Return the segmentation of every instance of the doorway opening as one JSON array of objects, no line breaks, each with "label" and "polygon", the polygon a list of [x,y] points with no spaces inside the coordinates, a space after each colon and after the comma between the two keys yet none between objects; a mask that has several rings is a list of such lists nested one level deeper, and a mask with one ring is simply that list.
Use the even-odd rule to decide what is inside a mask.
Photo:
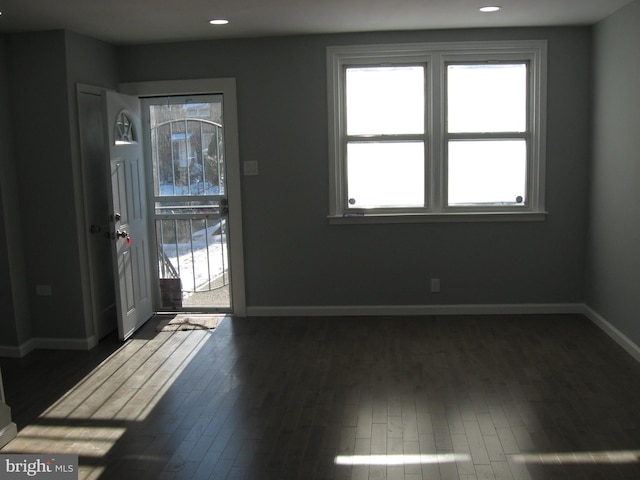
[{"label": "doorway opening", "polygon": [[223,99],[223,95],[208,95],[157,97],[143,99],[143,109],[149,142],[148,151],[150,157],[149,184],[152,188],[152,222],[157,254],[156,270],[162,311],[191,310],[225,312],[233,312],[229,244],[229,216]]}]

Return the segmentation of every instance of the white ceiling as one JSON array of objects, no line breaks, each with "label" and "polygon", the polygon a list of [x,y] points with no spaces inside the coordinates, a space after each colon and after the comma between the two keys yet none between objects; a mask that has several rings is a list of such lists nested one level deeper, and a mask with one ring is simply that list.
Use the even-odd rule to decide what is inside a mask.
[{"label": "white ceiling", "polygon": [[[594,24],[633,0],[283,0],[0,0],[0,33],[56,29],[66,29],[118,45],[201,39],[252,37],[320,33],[483,27],[584,25]],[[493,14],[479,13],[478,7],[488,4],[503,5],[503,10]],[[224,17],[230,20],[229,25],[214,27],[208,24],[208,20],[215,17]]]}]

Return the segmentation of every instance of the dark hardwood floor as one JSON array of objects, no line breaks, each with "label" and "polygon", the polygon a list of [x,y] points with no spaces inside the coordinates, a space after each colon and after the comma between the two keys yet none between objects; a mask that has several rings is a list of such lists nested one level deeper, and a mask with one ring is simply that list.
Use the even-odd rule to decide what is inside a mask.
[{"label": "dark hardwood floor", "polygon": [[306,318],[226,318],[215,331],[155,333],[155,319],[124,345],[108,338],[90,352],[37,351],[22,359],[1,359],[7,399],[20,433],[1,453],[74,453],[80,455],[80,478],[123,479],[213,479],[217,480],[360,479],[640,479],[640,365],[587,319],[577,315]]}]

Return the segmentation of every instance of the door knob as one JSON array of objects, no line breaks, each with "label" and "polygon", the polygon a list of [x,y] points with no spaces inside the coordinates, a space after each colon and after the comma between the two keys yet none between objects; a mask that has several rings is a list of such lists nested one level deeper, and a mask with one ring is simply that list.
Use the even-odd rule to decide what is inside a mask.
[{"label": "door knob", "polygon": [[127,232],[124,230],[116,230],[115,234],[114,232],[112,239],[117,240],[118,238],[122,238],[126,240],[127,245],[131,245],[131,239]]}]

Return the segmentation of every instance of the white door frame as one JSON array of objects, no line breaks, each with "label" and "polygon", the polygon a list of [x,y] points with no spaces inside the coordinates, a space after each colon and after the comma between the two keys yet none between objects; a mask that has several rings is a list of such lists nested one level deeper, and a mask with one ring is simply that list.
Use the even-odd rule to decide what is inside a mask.
[{"label": "white door frame", "polygon": [[[225,155],[229,209],[229,251],[232,307],[234,315],[241,316],[246,316],[246,307],[241,199],[241,178],[237,118],[236,83],[234,78],[221,78],[217,79],[206,79],[163,81],[140,82],[120,84],[118,90],[123,93],[139,97],[162,96],[178,96],[204,94],[222,94],[225,132]],[[155,295],[154,302],[155,306],[160,306],[160,300],[158,294],[160,288],[156,284],[154,289]],[[153,192],[153,185],[147,185],[148,195]],[[149,207],[153,208],[153,202],[149,201]],[[157,282],[157,275],[153,275],[154,281]]]}]

